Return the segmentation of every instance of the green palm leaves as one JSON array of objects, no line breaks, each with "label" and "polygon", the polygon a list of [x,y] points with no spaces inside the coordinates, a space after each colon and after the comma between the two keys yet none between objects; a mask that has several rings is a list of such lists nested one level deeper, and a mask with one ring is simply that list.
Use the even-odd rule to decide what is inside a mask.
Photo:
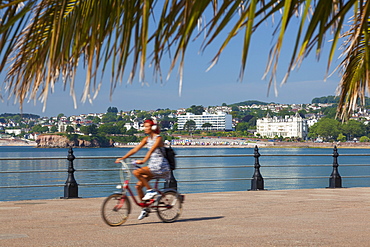
[{"label": "green palm leaves", "polygon": [[369,78],[369,61],[369,46],[370,42],[369,38],[370,32],[369,20],[370,2],[364,2],[363,8],[355,8],[355,14],[351,20],[351,28],[343,36],[347,38],[343,45],[344,46],[343,59],[341,65],[342,71],[341,69],[342,74],[341,81],[338,90],[340,94],[340,100],[338,108],[338,116],[346,120],[350,115],[352,109],[355,109],[358,104],[365,103],[365,94],[370,89]]},{"label": "green palm leaves", "polygon": [[369,2],[359,0],[222,0],[103,0],[9,0],[0,2],[0,72],[6,71],[6,90],[22,105],[26,99],[40,99],[46,104],[48,94],[53,91],[54,85],[59,81],[70,87],[70,92],[75,101],[74,88],[75,79],[78,68],[85,67],[86,77],[82,101],[95,97],[102,83],[102,77],[110,67],[111,92],[124,77],[131,83],[137,73],[141,82],[145,82],[145,73],[148,62],[153,66],[156,77],[162,79],[161,65],[166,54],[170,61],[168,76],[178,64],[181,90],[184,59],[189,44],[203,33],[204,40],[201,49],[205,49],[217,40],[222,39],[218,50],[213,58],[211,67],[216,64],[225,48],[236,35],[244,35],[241,47],[241,66],[240,79],[245,73],[249,47],[254,32],[262,23],[274,21],[276,40],[272,47],[264,76],[269,76],[269,85],[274,85],[283,44],[288,31],[292,33],[291,25],[295,28],[295,38],[290,61],[282,83],[286,82],[291,71],[302,63],[303,59],[314,50],[319,57],[328,37],[331,41],[329,55],[327,59],[329,68],[342,36],[342,27],[349,16],[354,15],[353,22],[345,35],[348,39],[344,44],[346,48],[342,64],[343,78],[340,84],[341,99],[338,116],[345,119],[358,102],[358,98],[363,99],[368,86],[369,63],[368,34]]}]

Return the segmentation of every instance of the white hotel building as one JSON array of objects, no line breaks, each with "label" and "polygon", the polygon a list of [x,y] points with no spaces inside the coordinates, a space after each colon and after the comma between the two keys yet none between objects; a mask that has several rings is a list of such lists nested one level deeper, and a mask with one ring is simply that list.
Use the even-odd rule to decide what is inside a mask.
[{"label": "white hotel building", "polygon": [[[204,129],[211,130],[232,130],[232,117],[230,114],[222,113],[224,112],[219,112],[215,114],[210,114],[206,112],[203,112],[202,115],[195,115],[192,113],[186,113],[186,115],[179,115],[177,116],[178,122],[178,129],[183,131],[184,127],[184,126],[187,121],[192,120],[196,123],[196,129],[200,130]],[[205,128],[201,127],[206,123],[210,123],[212,126],[209,128]]]},{"label": "white hotel building", "polygon": [[300,138],[305,139],[307,138],[308,130],[307,120],[302,118],[298,113],[294,116],[285,116],[285,118],[275,116],[270,118],[269,113],[266,117],[257,120],[256,126],[257,130],[254,135],[260,134],[261,138],[265,136],[269,138],[280,137],[296,137]]}]

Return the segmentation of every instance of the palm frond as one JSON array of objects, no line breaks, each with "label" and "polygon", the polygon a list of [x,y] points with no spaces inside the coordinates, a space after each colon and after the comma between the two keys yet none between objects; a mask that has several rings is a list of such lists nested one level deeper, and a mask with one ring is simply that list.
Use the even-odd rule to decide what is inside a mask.
[{"label": "palm frond", "polygon": [[[269,88],[276,82],[279,60],[288,31],[293,20],[298,19],[298,24],[291,56],[282,84],[286,82],[292,70],[300,66],[304,58],[314,51],[319,59],[323,47],[328,36],[332,39],[328,60],[329,69],[341,37],[342,26],[350,11],[355,11],[352,28],[346,35],[349,39],[346,43],[346,56],[342,64],[343,78],[340,85],[341,102],[338,116],[347,117],[359,98],[363,98],[368,85],[369,71],[368,25],[370,2],[361,0],[197,0],[68,0],[9,0],[0,2],[0,72],[6,71],[5,88],[12,97],[22,105],[27,98],[31,100],[40,99],[46,105],[48,94],[54,90],[54,85],[60,80],[66,89],[68,87],[76,105],[74,89],[76,73],[82,66],[87,70],[82,101],[93,99],[102,85],[102,79],[106,69],[111,65],[111,94],[126,75],[128,83],[132,83],[137,73],[140,82],[144,82],[147,60],[152,63],[155,75],[162,79],[161,65],[165,54],[169,55],[170,64],[168,74],[178,65],[180,74],[179,91],[181,92],[185,55],[191,42],[203,33],[205,38],[200,49],[205,49],[219,38],[223,39],[211,62],[211,67],[216,64],[222,53],[236,35],[244,32],[241,47],[241,60],[240,81],[245,73],[249,48],[254,32],[266,21],[279,20],[275,26],[276,40],[270,51],[264,77],[269,76]],[[196,34],[199,22],[204,16],[208,17],[201,31]]]},{"label": "palm frond", "polygon": [[359,103],[365,104],[366,92],[370,89],[369,78],[370,80],[369,73],[370,73],[369,66],[370,58],[369,60],[370,53],[369,49],[370,39],[370,33],[369,4],[367,1],[366,4],[357,9],[357,12],[353,18],[352,17],[353,23],[350,30],[343,35],[348,38],[347,39],[344,44],[345,49],[343,53],[345,56],[340,66],[341,66],[342,75],[338,90],[340,97],[338,108],[337,116],[342,119],[348,119]]}]

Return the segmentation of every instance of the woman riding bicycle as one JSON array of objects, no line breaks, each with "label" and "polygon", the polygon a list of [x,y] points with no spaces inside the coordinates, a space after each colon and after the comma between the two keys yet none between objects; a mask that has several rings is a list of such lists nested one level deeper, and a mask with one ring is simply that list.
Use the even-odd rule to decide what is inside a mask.
[{"label": "woman riding bicycle", "polygon": [[[170,175],[170,168],[167,159],[164,158],[160,149],[159,148],[164,146],[162,138],[159,134],[160,130],[157,125],[154,121],[149,119],[144,121],[144,131],[147,135],[137,146],[130,150],[127,154],[122,157],[117,159],[115,163],[119,163],[121,159],[122,160],[127,158],[134,154],[147,144],[148,150],[143,160],[136,160],[136,164],[143,164],[149,160],[148,166],[142,167],[137,169],[132,172],[137,178],[139,180],[136,185],[137,192],[140,199],[144,201],[149,200],[154,197],[158,193],[150,187],[149,181],[154,178],[168,178]],[[138,218],[140,220],[147,216],[148,212],[145,208]],[[144,197],[142,189],[145,186],[147,189],[146,193]]]}]

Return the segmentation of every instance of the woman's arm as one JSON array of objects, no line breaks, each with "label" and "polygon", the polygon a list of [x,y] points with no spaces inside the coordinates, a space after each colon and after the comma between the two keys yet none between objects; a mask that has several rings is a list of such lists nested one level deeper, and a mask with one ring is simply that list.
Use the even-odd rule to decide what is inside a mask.
[{"label": "woman's arm", "polygon": [[146,145],[147,141],[147,138],[149,137],[144,137],[146,138],[143,138],[141,142],[136,146],[132,149],[127,152],[123,157],[119,158],[116,159],[115,163],[119,163],[120,161],[129,157],[134,154],[138,151],[143,147]]},{"label": "woman's arm", "polygon": [[163,141],[161,136],[158,136],[155,142],[151,148],[147,153],[143,160],[137,160],[136,163],[141,164],[142,164],[148,161],[151,155],[154,151],[155,149],[159,147],[163,147]]}]

